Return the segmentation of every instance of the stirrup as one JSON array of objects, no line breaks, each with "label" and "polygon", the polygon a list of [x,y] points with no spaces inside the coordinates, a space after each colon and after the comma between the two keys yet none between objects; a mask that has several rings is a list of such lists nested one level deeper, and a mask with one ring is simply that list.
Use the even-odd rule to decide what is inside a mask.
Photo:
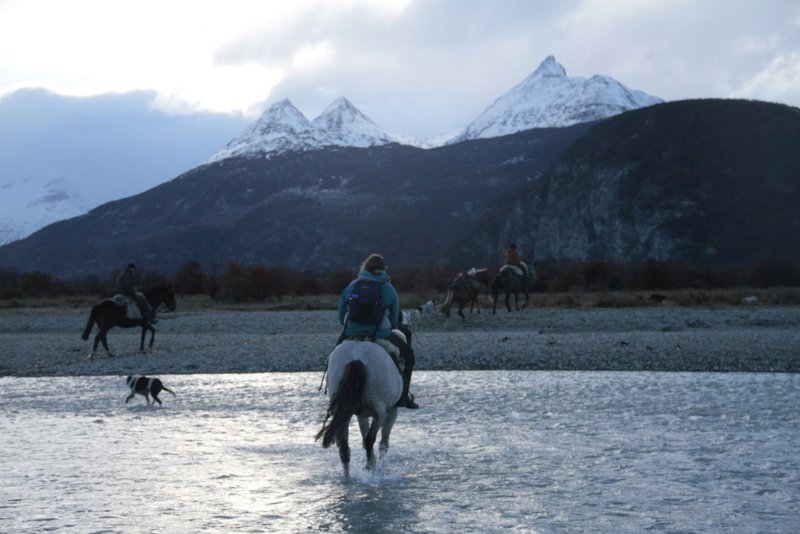
[{"label": "stirrup", "polygon": [[408,392],[406,397],[399,400],[397,404],[398,407],[404,407],[408,409],[418,409],[419,405],[414,402],[414,395]]}]

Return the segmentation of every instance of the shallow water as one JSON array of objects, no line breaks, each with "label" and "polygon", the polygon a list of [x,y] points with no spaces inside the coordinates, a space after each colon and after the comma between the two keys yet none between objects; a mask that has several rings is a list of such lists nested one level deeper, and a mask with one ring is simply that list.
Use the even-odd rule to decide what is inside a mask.
[{"label": "shallow water", "polygon": [[373,473],[363,470],[363,452],[354,445],[352,479],[344,480],[336,451],[323,449],[313,439],[323,417],[325,398],[318,391],[321,373],[161,376],[177,396],[162,393],[163,407],[146,406],[141,396],[125,405],[127,390],[122,377],[0,378],[0,531],[208,532],[442,532],[707,531],[796,532],[800,521],[800,376],[791,374],[717,374],[483,371],[479,372],[416,372],[414,389],[424,409],[400,413],[388,454]]}]

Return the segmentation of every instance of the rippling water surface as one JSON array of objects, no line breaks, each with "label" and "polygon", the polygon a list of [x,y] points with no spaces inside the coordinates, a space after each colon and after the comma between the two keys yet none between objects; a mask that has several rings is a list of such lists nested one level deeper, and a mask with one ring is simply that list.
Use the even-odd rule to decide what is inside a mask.
[{"label": "rippling water surface", "polygon": [[800,375],[707,373],[493,372],[420,372],[415,375],[415,392],[424,409],[400,413],[388,454],[373,473],[363,470],[363,451],[354,446],[352,479],[344,480],[335,450],[324,450],[312,439],[321,424],[326,399],[317,390],[322,373],[161,376],[177,397],[162,392],[163,407],[146,406],[141,396],[124,405],[127,390],[122,377],[0,378],[0,531],[213,532],[447,532],[702,531],[797,532],[800,521]]}]

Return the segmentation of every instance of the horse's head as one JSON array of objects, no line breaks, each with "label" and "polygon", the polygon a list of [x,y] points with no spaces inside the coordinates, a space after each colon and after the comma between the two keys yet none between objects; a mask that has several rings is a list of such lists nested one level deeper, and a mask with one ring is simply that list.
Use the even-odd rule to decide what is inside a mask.
[{"label": "horse's head", "polygon": [[538,274],[536,268],[536,263],[528,265],[527,269],[526,282],[529,288],[529,289],[533,290],[538,280]]},{"label": "horse's head", "polygon": [[176,308],[175,294],[170,283],[166,288],[163,298],[163,302],[167,307],[169,311],[174,311]]},{"label": "horse's head", "polygon": [[161,286],[153,288],[145,293],[155,309],[162,305],[166,306],[169,311],[174,311],[176,307],[175,295],[171,284],[165,286]]}]

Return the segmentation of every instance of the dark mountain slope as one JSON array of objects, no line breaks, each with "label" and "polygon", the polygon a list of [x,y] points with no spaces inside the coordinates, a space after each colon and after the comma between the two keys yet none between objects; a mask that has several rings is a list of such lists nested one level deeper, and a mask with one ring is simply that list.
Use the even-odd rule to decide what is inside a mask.
[{"label": "dark mountain slope", "polygon": [[800,261],[800,109],[761,102],[725,100],[698,100],[670,103],[632,111],[596,124],[588,134],[564,152],[539,189],[532,190],[516,209],[520,216],[508,233],[521,236],[535,247],[538,258],[577,260],[599,258],[618,262],[641,261],[649,258],[684,262],[713,267],[735,267],[766,258]]},{"label": "dark mountain slope", "polygon": [[636,262],[652,259],[687,262],[704,267],[737,267],[767,258],[800,261],[800,128],[800,109],[750,101],[698,100],[663,104],[628,112],[592,125],[526,131],[509,136],[464,142],[429,151],[396,145],[367,148],[337,148],[284,154],[267,159],[232,158],[202,166],[145,193],[99,207],[85,216],[52,225],[24,240],[0,247],[0,266],[49,272],[64,276],[104,274],[131,261],[169,274],[188,259],[196,259],[207,269],[223,269],[228,262],[276,264],[308,270],[351,269],[371,250],[382,251],[394,267],[497,265],[506,244],[516,240],[529,260],[534,249],[538,260],[582,260],[595,258],[618,262]]},{"label": "dark mountain slope", "polygon": [[196,259],[206,268],[223,269],[229,261],[285,265],[297,269],[321,270],[354,267],[369,251],[381,250],[395,266],[462,265],[463,257],[448,255],[448,249],[463,235],[468,235],[500,205],[511,206],[534,179],[546,171],[561,151],[588,130],[586,124],[568,128],[532,130],[505,137],[467,142],[431,150],[396,145],[368,148],[338,148],[281,154],[268,159],[231,158],[199,167],[142,194],[104,205],[83,216],[49,226],[27,238],[0,248],[0,266],[49,272],[64,276],[103,274],[130,261],[169,273],[189,259]]}]

